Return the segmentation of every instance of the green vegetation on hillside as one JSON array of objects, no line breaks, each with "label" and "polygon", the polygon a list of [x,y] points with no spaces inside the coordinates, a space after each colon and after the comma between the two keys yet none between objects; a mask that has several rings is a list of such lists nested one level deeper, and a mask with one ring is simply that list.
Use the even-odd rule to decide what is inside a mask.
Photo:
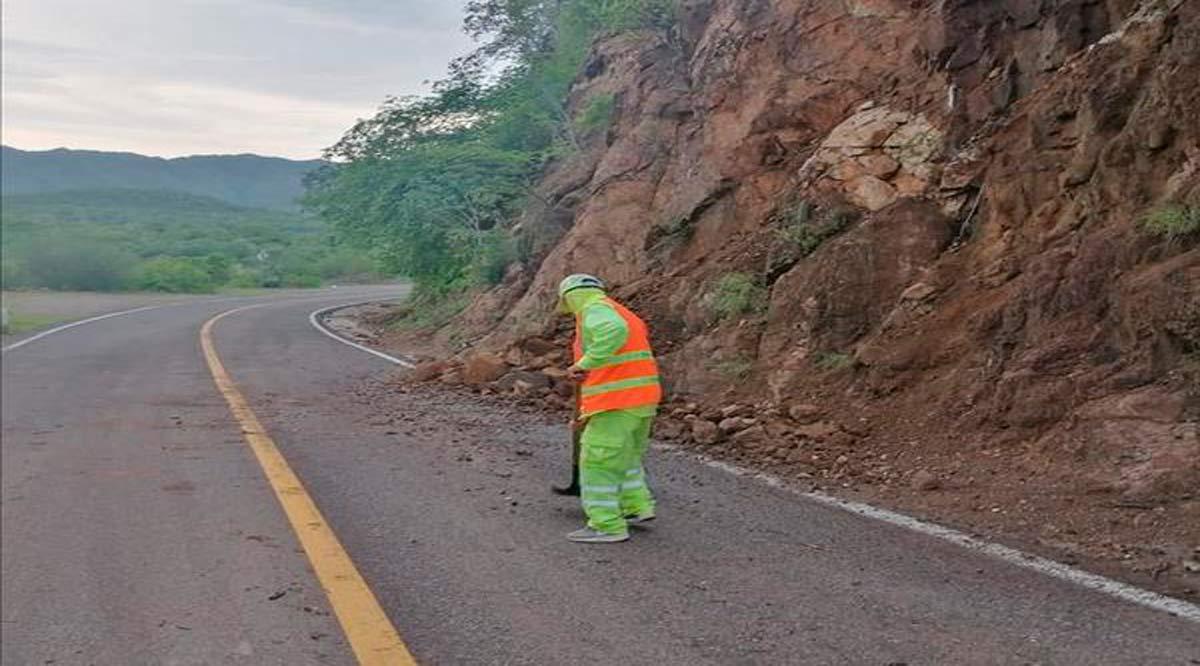
[{"label": "green vegetation on hillside", "polygon": [[4,197],[0,202],[0,228],[4,287],[112,291],[128,289],[202,293],[226,286],[257,287],[315,287],[325,280],[351,278],[375,273],[375,264],[364,253],[335,245],[325,224],[307,214],[240,207],[214,199],[181,193],[135,190],[98,190]]},{"label": "green vegetation on hillside", "polygon": [[483,44],[473,53],[451,64],[451,77],[437,84],[429,97],[388,99],[375,117],[357,123],[325,156],[332,162],[311,177],[305,204],[353,244],[376,249],[388,269],[415,279],[417,302],[439,302],[471,286],[499,282],[509,264],[529,249],[511,238],[509,224],[523,206],[532,178],[548,161],[578,148],[583,134],[602,127],[614,112],[615,98],[601,95],[588,101],[578,119],[570,117],[566,97],[595,39],[602,34],[634,30],[667,30],[675,23],[676,0],[473,0],[467,3],[465,30]]}]

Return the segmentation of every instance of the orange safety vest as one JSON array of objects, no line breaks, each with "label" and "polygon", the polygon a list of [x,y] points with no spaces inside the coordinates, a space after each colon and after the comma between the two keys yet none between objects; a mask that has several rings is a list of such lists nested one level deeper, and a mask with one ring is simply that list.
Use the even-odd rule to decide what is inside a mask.
[{"label": "orange safety vest", "polygon": [[[624,346],[601,367],[589,370],[580,391],[580,416],[587,416],[601,412],[656,405],[661,401],[662,393],[657,364],[651,350],[648,327],[637,315],[612,299],[606,297],[602,302],[615,310],[628,326],[628,337]],[[574,359],[577,364],[583,355],[582,334],[582,314],[577,314],[574,347]]]}]

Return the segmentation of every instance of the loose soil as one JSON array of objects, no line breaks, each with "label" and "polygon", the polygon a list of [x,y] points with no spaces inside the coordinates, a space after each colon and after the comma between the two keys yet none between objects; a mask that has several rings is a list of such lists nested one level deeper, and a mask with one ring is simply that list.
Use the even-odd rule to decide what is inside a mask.
[{"label": "loose soil", "polygon": [[[838,419],[841,428],[857,432],[854,438],[807,444],[804,461],[778,460],[770,449],[741,446],[727,439],[704,446],[691,438],[672,436],[688,406],[670,402],[661,413],[657,438],[710,457],[780,477],[799,486],[892,509],[1182,599],[1200,602],[1200,495],[1173,502],[1134,502],[1101,487],[1087,494],[1064,482],[1071,470],[1039,462],[1035,451],[1011,444],[973,445],[952,436],[931,434],[916,424],[901,421],[883,405],[857,412],[852,419]],[[493,385],[466,388],[452,373],[421,384],[398,372],[393,390],[420,396],[429,409],[443,401],[457,411],[472,403],[506,410],[506,428],[566,422],[570,412],[553,398],[502,392]],[[364,343],[373,343],[420,358],[419,351],[429,338],[382,328],[394,306],[376,305],[339,312],[340,328]],[[813,396],[813,403],[828,404],[837,396]],[[512,409],[522,410],[523,417],[509,414]]]}]

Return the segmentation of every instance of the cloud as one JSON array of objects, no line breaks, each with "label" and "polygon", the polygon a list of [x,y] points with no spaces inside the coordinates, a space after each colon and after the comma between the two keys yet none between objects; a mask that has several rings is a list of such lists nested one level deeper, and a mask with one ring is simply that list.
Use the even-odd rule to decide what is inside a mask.
[{"label": "cloud", "polygon": [[471,49],[471,41],[458,30],[464,0],[172,0],[111,0],[103,4],[82,0],[6,0],[4,8],[3,117],[4,142],[26,148],[68,147],[118,149],[175,156],[199,152],[252,152],[310,158],[332,143],[359,117],[370,115],[385,96],[428,92],[425,81],[441,77],[449,60]]}]

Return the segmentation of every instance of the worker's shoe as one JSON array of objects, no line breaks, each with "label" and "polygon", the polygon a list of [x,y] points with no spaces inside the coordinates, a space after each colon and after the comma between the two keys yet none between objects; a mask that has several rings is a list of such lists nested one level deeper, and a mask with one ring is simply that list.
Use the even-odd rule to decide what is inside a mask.
[{"label": "worker's shoe", "polygon": [[638,525],[647,523],[654,520],[657,517],[653,509],[639,514],[629,514],[624,517],[627,525]]},{"label": "worker's shoe", "polygon": [[574,542],[585,543],[614,543],[628,540],[629,536],[627,532],[615,533],[607,533],[598,531],[588,527],[567,534],[567,539]]}]

